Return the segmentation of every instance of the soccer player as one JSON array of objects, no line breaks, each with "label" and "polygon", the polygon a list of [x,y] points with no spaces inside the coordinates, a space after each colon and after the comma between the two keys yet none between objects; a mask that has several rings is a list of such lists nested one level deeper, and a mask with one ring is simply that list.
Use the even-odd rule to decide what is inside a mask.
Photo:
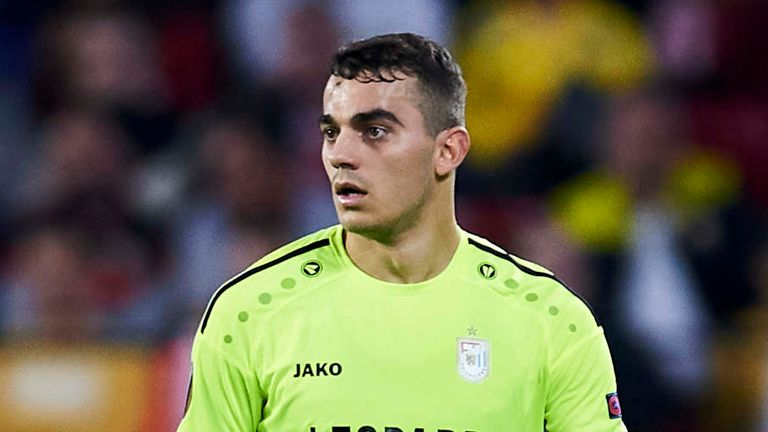
[{"label": "soccer player", "polygon": [[192,350],[193,374],[187,409],[178,431],[381,432],[459,432],[624,431],[611,359],[603,333],[588,307],[547,269],[513,256],[489,242],[460,229],[454,217],[454,183],[456,170],[467,154],[471,140],[464,124],[465,86],[459,67],[445,48],[414,34],[390,34],[352,43],[337,50],[324,94],[320,129],[323,138],[322,155],[340,224],[304,237],[269,254],[226,283],[214,294],[202,319]]}]

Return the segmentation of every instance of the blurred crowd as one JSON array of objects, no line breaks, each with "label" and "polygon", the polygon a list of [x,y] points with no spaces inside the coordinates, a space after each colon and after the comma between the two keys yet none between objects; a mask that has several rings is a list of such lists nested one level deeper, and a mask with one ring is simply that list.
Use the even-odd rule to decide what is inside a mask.
[{"label": "blurred crowd", "polygon": [[462,65],[468,85],[468,127],[473,138],[471,156],[458,175],[458,223],[515,253],[549,267],[594,306],[612,349],[627,426],[634,432],[768,430],[768,51],[768,3],[762,0],[391,0],[193,0],[185,1],[57,0],[26,1],[0,0],[0,339],[7,341],[104,342],[158,347],[191,337],[211,294],[224,281],[273,248],[336,221],[320,159],[320,136],[317,124],[331,53],[343,42],[385,32],[408,31],[424,34],[450,47]]}]

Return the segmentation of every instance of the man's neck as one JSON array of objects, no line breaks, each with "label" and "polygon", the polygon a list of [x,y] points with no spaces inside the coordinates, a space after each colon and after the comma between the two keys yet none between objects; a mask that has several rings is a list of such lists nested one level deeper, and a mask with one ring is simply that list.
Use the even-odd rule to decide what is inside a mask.
[{"label": "man's neck", "polygon": [[345,245],[347,252],[355,265],[367,274],[384,281],[399,283],[416,283],[431,279],[443,271],[451,261],[460,241],[459,230],[455,222],[451,223],[429,224],[429,226],[416,228],[401,233],[386,242],[376,240],[357,234],[346,232]]}]

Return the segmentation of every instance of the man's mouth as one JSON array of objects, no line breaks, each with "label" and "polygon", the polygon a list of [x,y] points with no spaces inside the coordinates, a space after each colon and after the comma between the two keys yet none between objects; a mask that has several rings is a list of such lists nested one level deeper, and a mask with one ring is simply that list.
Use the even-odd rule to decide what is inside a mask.
[{"label": "man's mouth", "polygon": [[362,199],[369,193],[361,187],[351,182],[342,182],[334,184],[334,192],[340,204],[347,206],[351,206],[359,204]]}]

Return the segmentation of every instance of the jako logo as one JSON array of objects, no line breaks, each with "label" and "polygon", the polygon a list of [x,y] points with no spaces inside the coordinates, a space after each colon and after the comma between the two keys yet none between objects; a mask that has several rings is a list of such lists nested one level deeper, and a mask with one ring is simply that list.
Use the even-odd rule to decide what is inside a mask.
[{"label": "jako logo", "polygon": [[342,366],[338,363],[331,363],[330,365],[327,363],[305,363],[306,364],[297,363],[295,373],[293,376],[294,378],[310,376],[329,376],[327,375],[337,376],[342,373]]}]

